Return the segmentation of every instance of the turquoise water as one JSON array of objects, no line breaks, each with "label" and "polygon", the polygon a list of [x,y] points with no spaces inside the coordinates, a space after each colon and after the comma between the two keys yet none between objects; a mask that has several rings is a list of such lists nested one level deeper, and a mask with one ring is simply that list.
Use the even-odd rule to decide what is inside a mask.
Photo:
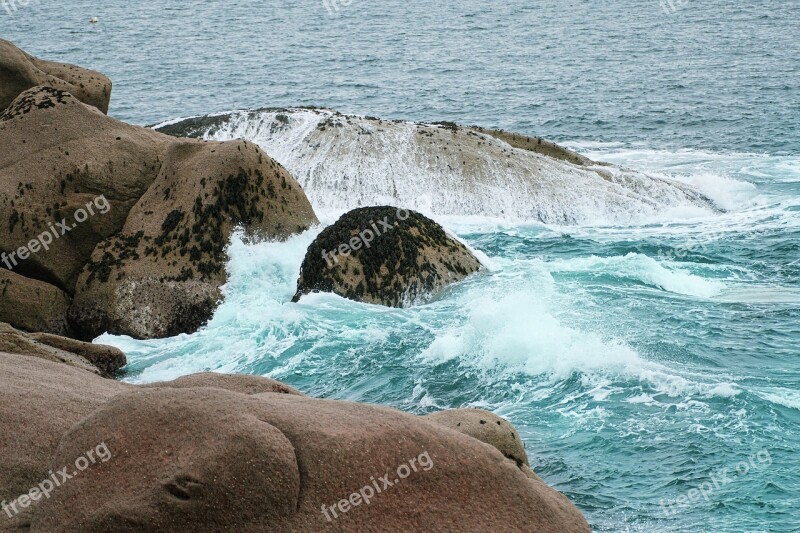
[{"label": "turquoise water", "polygon": [[[205,370],[271,375],[316,396],[381,403],[416,413],[466,405],[490,409],[511,420],[523,436],[535,471],[578,504],[596,531],[800,532],[800,137],[796,126],[800,121],[800,5],[796,2],[689,2],[667,16],[657,2],[545,2],[410,1],[399,5],[355,0],[331,18],[321,2],[153,2],[55,5],[36,0],[10,17],[0,10],[0,34],[39,55],[97,67],[116,81],[111,114],[142,125],[181,116],[261,106],[317,105],[386,118],[444,120],[504,127],[561,141],[593,158],[669,176],[697,187],[727,212],[713,215],[681,209],[622,225],[561,226],[473,217],[437,217],[478,252],[489,268],[427,305],[401,310],[359,304],[328,295],[313,295],[291,304],[301,258],[320,227],[282,243],[247,244],[233,237],[226,300],[207,327],[193,335],[146,342],[104,335],[99,340],[122,347],[131,359],[126,380],[145,383]],[[320,212],[324,225],[340,213]],[[100,16],[100,25],[88,26],[89,16]]]}]

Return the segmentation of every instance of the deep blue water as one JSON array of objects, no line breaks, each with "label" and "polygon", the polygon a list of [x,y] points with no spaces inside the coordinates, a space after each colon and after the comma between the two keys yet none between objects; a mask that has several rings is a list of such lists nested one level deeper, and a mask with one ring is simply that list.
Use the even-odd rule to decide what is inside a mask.
[{"label": "deep blue water", "polygon": [[[476,406],[496,411],[519,427],[536,472],[575,501],[597,531],[800,532],[800,110],[800,2],[689,1],[668,15],[656,1],[479,2],[474,0],[394,3],[356,0],[331,17],[321,1],[153,2],[33,2],[10,16],[0,9],[0,35],[38,55],[98,68],[115,81],[111,115],[142,125],[181,116],[266,106],[316,105],[385,118],[444,120],[507,128],[564,142],[589,156],[671,176],[700,188],[728,212],[711,216],[683,212],[627,225],[562,226],[448,217],[439,220],[483,254],[490,270],[459,285],[431,304],[403,310],[376,308],[321,294],[290,304],[302,255],[319,228],[284,243],[232,244],[227,298],[208,327],[194,335],[150,342],[103,336],[128,351],[130,381],[155,381],[203,370],[246,372],[276,377],[313,395],[380,403],[419,413],[447,407]],[[696,495],[685,507],[669,504]],[[336,214],[321,213],[327,224]]]}]

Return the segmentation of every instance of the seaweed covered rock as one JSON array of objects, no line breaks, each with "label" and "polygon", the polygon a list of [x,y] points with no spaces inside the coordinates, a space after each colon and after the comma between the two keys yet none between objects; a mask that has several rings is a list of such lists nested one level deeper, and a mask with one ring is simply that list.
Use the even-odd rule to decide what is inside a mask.
[{"label": "seaweed covered rock", "polygon": [[140,127],[131,126],[104,115],[94,108],[85,105],[69,93],[50,87],[36,87],[22,93],[0,116],[0,250],[4,267],[21,275],[49,283],[71,295],[78,275],[99,242],[111,236],[122,228],[130,210],[153,182],[167,146],[175,139]]},{"label": "seaweed covered rock", "polygon": [[40,85],[47,85],[70,93],[81,101],[98,109],[104,113],[108,112],[112,86],[111,80],[98,72],[73,65],[42,60],[34,57],[21,50],[8,41],[0,39],[0,111],[9,106],[18,95],[31,88]]},{"label": "seaweed covered rock", "polygon": [[239,226],[247,236],[280,239],[304,230],[318,221],[303,191],[289,173],[252,143],[241,141],[206,143],[173,139],[154,182],[131,211],[121,232],[100,243],[80,276],[69,318],[81,338],[92,338],[105,331],[141,338],[159,338],[194,331],[208,321],[221,298],[220,288],[226,281],[226,245],[231,234]]},{"label": "seaweed covered rock", "polygon": [[403,307],[426,301],[452,283],[459,281],[482,268],[480,263],[467,247],[446,233],[440,225],[417,212],[385,206],[355,209],[345,214],[335,223],[321,232],[309,247],[302,265],[294,302],[309,292],[332,292],[353,300],[396,307]]}]

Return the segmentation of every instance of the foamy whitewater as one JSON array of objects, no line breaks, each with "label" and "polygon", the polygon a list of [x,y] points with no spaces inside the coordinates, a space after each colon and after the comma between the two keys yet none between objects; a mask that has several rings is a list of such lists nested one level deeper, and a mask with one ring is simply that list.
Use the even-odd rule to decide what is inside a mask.
[{"label": "foamy whitewater", "polygon": [[[147,125],[179,117],[206,116],[193,134],[217,140],[241,136],[261,145],[301,181],[325,226],[353,206],[386,203],[419,209],[465,240],[489,268],[424,306],[392,310],[318,293],[291,304],[302,256],[321,226],[282,243],[230,241],[226,298],[207,327],[192,335],[147,342],[105,335],[97,340],[121,347],[128,354],[127,382],[153,382],[200,371],[239,372],[275,377],[314,396],[373,402],[417,413],[468,405],[492,410],[517,425],[537,474],[574,501],[598,532],[800,532],[800,122],[800,3],[765,0],[746,2],[675,2],[675,12],[665,12],[659,0],[600,2],[539,0],[407,2],[352,1],[331,16],[319,0],[233,0],[229,2],[74,2],[31,2],[11,17],[0,11],[0,34],[35,55],[96,68],[114,79],[111,115],[130,122]],[[444,120],[543,136],[593,159],[618,165],[601,181],[593,170],[545,160],[482,138],[451,138],[447,129],[414,124]],[[675,502],[717,479],[727,469],[727,480],[682,508]],[[331,111],[298,109],[304,105],[337,110],[346,115],[330,121]],[[541,177],[533,184],[524,178],[531,170]]]}]

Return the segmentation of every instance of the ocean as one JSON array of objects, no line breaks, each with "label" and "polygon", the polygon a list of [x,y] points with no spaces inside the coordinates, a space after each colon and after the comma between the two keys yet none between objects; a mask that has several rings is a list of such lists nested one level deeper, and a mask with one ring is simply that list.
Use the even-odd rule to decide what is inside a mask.
[{"label": "ocean", "polygon": [[[454,1],[289,0],[212,2],[73,2],[62,4],[34,0],[0,12],[0,36],[44,59],[68,61],[101,71],[115,82],[110,115],[142,126],[184,117],[267,107],[320,106],[349,114],[412,121],[444,121],[502,128],[559,142],[589,157],[681,182],[700,191],[720,209],[711,212],[651,197],[659,209],[605,212],[588,202],[571,204],[563,222],[512,217],[427,213],[473,248],[488,268],[426,305],[392,310],[318,293],[291,304],[304,252],[322,226],[282,242],[249,242],[234,234],[230,244],[226,298],[207,327],[194,334],[147,342],[104,334],[98,341],[123,348],[130,360],[123,379],[139,384],[205,371],[249,373],[277,378],[314,396],[377,403],[416,413],[466,406],[486,408],[512,421],[524,439],[535,472],[578,505],[596,532],[800,532],[800,130],[800,3],[773,1],[620,0],[615,2],[509,0],[504,2]],[[305,160],[288,159],[297,140],[271,138],[260,119],[241,114],[207,138],[248,137],[298,174]],[[343,193],[316,207],[324,226],[336,220],[351,200]],[[425,162],[398,166],[394,181],[417,180]]]}]

